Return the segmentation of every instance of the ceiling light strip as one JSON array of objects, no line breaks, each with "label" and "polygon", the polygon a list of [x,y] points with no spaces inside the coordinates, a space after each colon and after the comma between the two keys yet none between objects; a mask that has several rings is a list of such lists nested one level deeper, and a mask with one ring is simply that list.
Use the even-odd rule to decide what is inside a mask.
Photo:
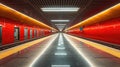
[{"label": "ceiling light strip", "polygon": [[65,24],[54,24],[57,25],[67,25]]},{"label": "ceiling light strip", "polygon": [[75,12],[79,10],[79,8],[75,7],[63,7],[65,8],[59,7],[47,7],[45,8],[41,8],[42,11],[47,12]]},{"label": "ceiling light strip", "polygon": [[71,20],[51,20],[51,22],[69,22]]},{"label": "ceiling light strip", "polygon": [[47,29],[50,29],[57,30],[53,28],[35,19],[24,14],[20,12],[15,10],[15,9],[9,7],[1,3],[0,4],[0,10],[1,8],[0,12],[0,16],[11,19],[18,21],[20,21],[26,23],[31,23],[39,26]]},{"label": "ceiling light strip", "polygon": [[114,18],[120,17],[120,3],[110,8],[95,15],[81,22],[79,22],[79,23],[72,26],[66,29],[65,31],[75,28],[77,28],[83,26],[89,25],[100,22]]}]

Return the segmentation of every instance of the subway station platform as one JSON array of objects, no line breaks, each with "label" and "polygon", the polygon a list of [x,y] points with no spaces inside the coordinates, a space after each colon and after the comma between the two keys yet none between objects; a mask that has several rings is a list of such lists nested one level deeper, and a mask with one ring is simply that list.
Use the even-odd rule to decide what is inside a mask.
[{"label": "subway station platform", "polygon": [[[0,67],[114,67],[120,67],[120,50],[115,49],[113,48],[109,48],[106,46],[102,46],[102,44],[101,43],[101,47],[104,47],[104,49],[98,49],[99,46],[95,47],[86,43],[89,40],[87,40],[83,42],[82,40],[77,40],[80,39],[80,38],[69,35],[67,34],[59,33],[47,37],[43,40],[39,39],[34,41],[32,47],[26,48],[21,50],[17,50],[17,49],[22,48],[23,48],[22,45],[25,45],[30,43],[23,44],[19,46],[8,49],[1,51],[0,50],[0,54],[1,56],[3,52],[4,53],[8,51],[10,53],[14,52],[14,53],[9,56],[6,53],[6,56],[0,58],[2,62],[0,65]],[[112,49],[109,51],[114,52],[119,51],[119,54],[118,52],[116,56],[114,53],[111,53],[103,51],[105,49]],[[93,42],[89,44],[94,44],[99,45],[98,43]],[[2,60],[1,58],[5,58],[4,57],[6,58]],[[13,51],[16,49],[16,51],[16,52]],[[77,38],[79,39],[76,39]]]},{"label": "subway station platform", "polygon": [[120,0],[0,0],[0,67],[120,67]]}]

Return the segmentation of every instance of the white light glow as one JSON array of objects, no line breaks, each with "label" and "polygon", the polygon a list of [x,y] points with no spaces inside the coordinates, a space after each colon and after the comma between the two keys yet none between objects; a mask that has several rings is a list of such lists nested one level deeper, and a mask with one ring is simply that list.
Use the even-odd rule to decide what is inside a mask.
[{"label": "white light glow", "polygon": [[53,55],[67,55],[67,53],[56,53]]},{"label": "white light glow", "polygon": [[63,7],[52,7],[54,8],[50,7],[45,7],[47,8],[42,8],[40,9],[44,12],[76,12],[80,9],[76,7],[68,7],[70,8],[66,7],[62,8]]},{"label": "white light glow", "polygon": [[61,33],[60,32],[58,43],[59,46],[63,46],[64,44],[63,38]]},{"label": "white light glow", "polygon": [[57,49],[58,49],[62,50],[66,48],[64,47],[57,47]]},{"label": "white light glow", "polygon": [[80,49],[76,47],[74,42],[72,41],[68,38],[69,36],[68,37],[65,33],[64,36],[67,40],[69,43],[70,41],[70,45],[74,47],[72,48],[75,48],[78,53],[85,59],[90,66],[91,67],[96,67],[94,65],[87,57],[83,52],[79,50]]},{"label": "white light glow", "polygon": [[51,65],[51,67],[70,67],[70,65]]},{"label": "white light glow", "polygon": [[67,24],[65,24],[54,24],[56,25],[63,26]]},{"label": "white light glow", "polygon": [[57,34],[51,37],[56,37],[54,38],[48,42],[46,47],[44,48],[42,52],[40,52],[40,53],[33,61],[30,65],[29,67],[33,67],[33,66],[38,60],[45,52],[51,45],[55,39],[56,39],[58,35]]},{"label": "white light glow", "polygon": [[69,22],[71,20],[51,20],[51,22]]}]

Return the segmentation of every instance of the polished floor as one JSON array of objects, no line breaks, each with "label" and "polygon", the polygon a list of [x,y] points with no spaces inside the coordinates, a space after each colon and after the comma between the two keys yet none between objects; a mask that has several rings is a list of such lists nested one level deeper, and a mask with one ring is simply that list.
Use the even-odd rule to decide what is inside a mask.
[{"label": "polished floor", "polygon": [[[14,57],[13,57],[6,61],[2,64],[1,63],[0,67],[120,67],[120,59],[105,53],[89,46],[86,46],[88,45],[82,42],[69,37],[65,34],[59,33],[61,34],[54,34],[53,39],[52,37],[45,40],[39,43],[37,43],[37,46],[30,48],[20,53],[15,54]],[[74,45],[72,44],[73,42],[74,44]]]}]

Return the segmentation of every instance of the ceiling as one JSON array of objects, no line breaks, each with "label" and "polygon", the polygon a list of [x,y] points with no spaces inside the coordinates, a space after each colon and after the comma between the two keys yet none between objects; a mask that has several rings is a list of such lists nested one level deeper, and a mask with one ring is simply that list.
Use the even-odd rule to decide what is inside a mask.
[{"label": "ceiling", "polygon": [[[23,13],[40,21],[44,22],[44,23],[57,29],[59,28],[60,29],[69,27],[73,25],[90,17],[91,16],[95,15],[95,14],[108,8],[120,2],[120,0],[0,0],[0,2],[17,10]],[[79,11],[75,12],[44,12],[40,9],[45,7],[52,7],[50,8],[55,7],[78,7],[79,9]],[[49,20],[53,20],[54,19],[65,20],[63,19],[71,20],[68,22],[58,22],[60,23],[56,22],[52,22]]]}]

